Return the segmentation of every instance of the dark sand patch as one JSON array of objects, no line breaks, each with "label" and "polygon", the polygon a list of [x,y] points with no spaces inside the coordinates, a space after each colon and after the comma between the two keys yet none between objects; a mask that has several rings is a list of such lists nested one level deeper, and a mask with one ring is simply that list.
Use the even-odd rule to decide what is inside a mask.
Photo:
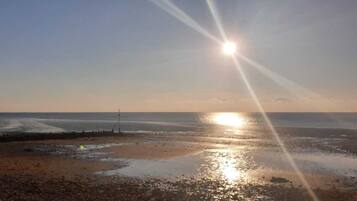
[{"label": "dark sand patch", "polygon": [[[32,175],[2,175],[0,178],[0,200],[12,201],[19,200],[36,200],[40,201],[55,200],[53,201],[62,200],[74,201],[81,200],[95,201],[124,200],[169,200],[232,200],[274,200],[279,201],[283,200],[296,201],[309,201],[311,200],[304,189],[300,188],[277,185],[251,185],[227,186],[227,184],[214,181],[201,180],[197,181],[186,180],[172,183],[158,180],[152,180],[146,181],[126,179],[114,179],[109,182],[99,182],[93,178],[78,177],[70,180],[62,177],[56,178],[43,178]],[[340,191],[336,189],[325,190],[315,189],[317,195],[321,201],[355,201],[357,198],[357,193],[350,191]]]}]

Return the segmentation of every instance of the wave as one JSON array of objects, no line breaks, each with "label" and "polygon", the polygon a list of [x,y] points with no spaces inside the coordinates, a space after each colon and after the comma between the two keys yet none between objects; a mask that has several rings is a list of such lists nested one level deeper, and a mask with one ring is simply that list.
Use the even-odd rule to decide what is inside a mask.
[{"label": "wave", "polygon": [[18,120],[14,119],[9,119],[11,120],[6,120],[2,123],[5,125],[0,128],[2,130],[13,130],[21,127],[22,125]]},{"label": "wave", "polygon": [[0,131],[5,132],[13,131],[30,132],[40,132],[44,133],[59,132],[64,132],[65,130],[61,128],[49,125],[45,123],[39,121],[35,119],[5,119],[7,120],[3,120],[2,125],[4,125],[0,127]]},{"label": "wave", "polygon": [[195,135],[199,134],[203,134],[205,132],[189,131],[182,131],[178,130],[172,131],[160,131],[144,130],[123,130],[123,132],[130,134],[191,134]]},{"label": "wave", "polygon": [[[121,121],[121,123],[130,124],[142,124],[153,125],[172,126],[181,127],[192,128],[196,127],[195,125],[191,125],[187,123],[182,123],[176,122],[178,123],[173,122],[153,121],[135,121],[123,120],[125,121]],[[75,119],[50,119],[32,118],[34,119],[43,122],[58,122],[81,123],[110,123],[115,124],[119,121],[115,120],[95,120]]]}]

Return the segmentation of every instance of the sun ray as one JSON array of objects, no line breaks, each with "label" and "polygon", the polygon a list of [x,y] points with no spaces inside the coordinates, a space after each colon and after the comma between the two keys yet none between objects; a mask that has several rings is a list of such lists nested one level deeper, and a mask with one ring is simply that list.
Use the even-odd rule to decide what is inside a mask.
[{"label": "sun ray", "polygon": [[295,82],[290,80],[283,76],[275,72],[242,54],[243,53],[236,53],[236,54],[240,59],[248,64],[264,75],[271,79],[274,82],[286,90],[291,94],[300,99],[313,99],[321,101],[319,102],[323,101],[324,104],[315,105],[311,105],[315,109],[320,112],[328,113],[329,111],[325,108],[321,106],[324,106],[330,108],[335,108],[336,106],[333,102],[329,101],[329,99],[320,94],[302,86],[299,84]]},{"label": "sun ray", "polygon": [[248,64],[253,67],[260,72],[265,75],[273,81],[275,82],[290,92],[294,94],[299,94],[299,97],[301,97],[301,94],[308,95],[309,97],[314,96],[321,96],[316,93],[311,91],[312,90],[307,89],[296,83],[274,72],[270,70],[266,67],[256,62],[240,53],[241,54],[237,54],[237,56]]},{"label": "sun ray", "polygon": [[221,43],[221,41],[216,37],[207,31],[207,30],[202,27],[194,20],[187,14],[179,8],[172,2],[169,0],[149,0],[152,2],[160,8],[162,9],[180,21],[206,37],[216,42],[217,43]]},{"label": "sun ray", "polygon": [[278,133],[272,124],[264,109],[259,100],[243,70],[241,67],[239,62],[235,56],[232,56],[235,66],[237,69],[250,94],[264,119],[272,133],[275,139],[283,152],[287,158],[290,164],[294,170],[297,174],[300,180],[304,186],[307,190],[309,194],[314,201],[319,201],[318,197],[316,195],[302,173],[291,156],[280,137]]},{"label": "sun ray", "polygon": [[208,7],[213,17],[215,24],[216,24],[219,31],[224,41],[226,41],[228,40],[225,30],[224,32],[223,23],[221,21],[220,17],[216,8],[215,4],[213,0],[206,0]]}]

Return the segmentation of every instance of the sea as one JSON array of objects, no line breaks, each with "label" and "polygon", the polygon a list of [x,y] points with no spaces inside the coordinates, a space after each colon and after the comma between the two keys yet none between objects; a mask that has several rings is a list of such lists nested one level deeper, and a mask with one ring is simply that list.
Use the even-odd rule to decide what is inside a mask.
[{"label": "sea", "polygon": [[[78,131],[91,131],[112,130],[116,131],[120,128],[121,132],[144,133],[203,133],[222,132],[217,127],[222,126],[230,128],[251,129],[267,126],[261,113],[242,113],[234,112],[212,113],[184,113],[172,112],[162,113],[156,112],[152,113],[132,112],[113,113],[107,112],[92,112],[90,113],[0,113],[0,133],[13,132],[35,132],[52,133]],[[357,129],[357,113],[266,113],[274,127],[303,128],[321,128],[344,129]]]}]

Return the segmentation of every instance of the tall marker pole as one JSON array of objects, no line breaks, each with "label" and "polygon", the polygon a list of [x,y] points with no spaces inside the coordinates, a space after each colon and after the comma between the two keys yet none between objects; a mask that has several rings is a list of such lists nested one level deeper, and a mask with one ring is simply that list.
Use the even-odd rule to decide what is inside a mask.
[{"label": "tall marker pole", "polygon": [[118,109],[118,131],[119,135],[121,132],[120,123],[121,117],[120,113],[120,109]]}]

